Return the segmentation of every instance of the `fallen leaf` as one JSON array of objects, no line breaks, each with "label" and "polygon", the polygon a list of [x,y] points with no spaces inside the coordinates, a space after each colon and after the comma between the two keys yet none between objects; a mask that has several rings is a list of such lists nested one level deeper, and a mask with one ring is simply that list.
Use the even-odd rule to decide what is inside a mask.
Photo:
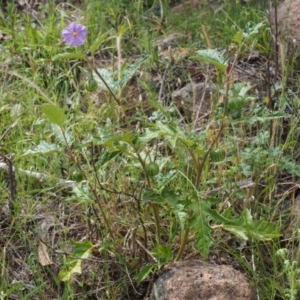
[{"label": "fallen leaf", "polygon": [[39,261],[42,266],[45,266],[53,264],[53,263],[50,258],[48,253],[46,244],[45,244],[41,241],[39,242],[38,251],[38,257]]}]

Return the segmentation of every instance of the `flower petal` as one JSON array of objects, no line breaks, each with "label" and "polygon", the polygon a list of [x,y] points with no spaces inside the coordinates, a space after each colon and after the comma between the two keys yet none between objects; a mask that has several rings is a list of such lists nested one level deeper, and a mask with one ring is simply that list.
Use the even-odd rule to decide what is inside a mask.
[{"label": "flower petal", "polygon": [[64,40],[68,45],[73,46],[80,46],[84,44],[86,40],[87,30],[88,29],[84,26],[83,25],[73,22],[67,26],[62,32],[62,36]]}]

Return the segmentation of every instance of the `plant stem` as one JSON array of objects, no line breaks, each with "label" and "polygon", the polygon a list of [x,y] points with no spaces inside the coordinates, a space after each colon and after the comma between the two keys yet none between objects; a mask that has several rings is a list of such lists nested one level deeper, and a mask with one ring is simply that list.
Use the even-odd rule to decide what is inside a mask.
[{"label": "plant stem", "polygon": [[86,58],[86,62],[87,61],[89,65],[101,80],[103,82],[107,89],[110,93],[119,106],[122,107],[120,100],[118,99],[107,83],[100,73],[99,73],[97,69],[94,65],[89,58]]},{"label": "plant stem", "polygon": [[195,183],[195,186],[198,190],[200,183],[201,176],[203,169],[204,165],[207,159],[209,154],[218,140],[220,136],[223,131],[224,127],[224,124],[223,121],[220,127],[219,131],[216,137],[211,144],[208,150],[205,154],[200,164],[199,168],[197,172],[197,175]]},{"label": "plant stem", "polygon": [[[154,216],[156,228],[156,237],[157,243],[159,246],[160,242],[160,224],[159,211],[159,207],[157,204],[153,203],[152,205]],[[143,169],[145,173],[149,189],[150,187],[151,189],[151,181],[148,175],[146,174],[145,169],[145,163],[139,154],[140,153],[137,153],[137,157],[142,166]]]},{"label": "plant stem", "polygon": [[96,191],[91,185],[88,181],[85,173],[81,167],[81,166],[77,161],[77,160],[74,155],[73,152],[68,143],[64,128],[60,127],[62,132],[63,137],[65,141],[68,151],[69,154],[72,160],[78,169],[82,174],[85,179],[88,183],[90,189],[93,194],[101,212],[105,224],[113,241],[115,241],[114,235],[109,225],[108,220],[103,207]]},{"label": "plant stem", "polygon": [[[192,151],[190,151],[191,154],[197,168],[197,175],[195,183],[195,186],[198,190],[199,188],[202,173],[204,166],[204,165],[211,151],[215,145],[218,141],[223,131],[225,126],[225,122],[223,121],[222,121],[217,135],[212,142],[208,150],[205,154],[200,164],[198,166],[198,163],[194,156]],[[238,56],[236,56],[231,69],[229,73],[226,78],[225,92],[224,103],[224,110],[223,117],[225,118],[227,113],[227,109],[228,97],[230,81],[230,77],[232,70],[236,63],[237,57]],[[181,236],[181,243],[179,251],[176,256],[175,261],[177,261],[181,259],[185,246],[186,246],[188,237],[189,231],[190,230],[186,229],[182,231]]]},{"label": "plant stem", "polygon": [[177,261],[181,260],[184,249],[187,243],[189,233],[189,229],[186,229],[181,232],[181,243],[180,248],[176,256],[175,261]]}]

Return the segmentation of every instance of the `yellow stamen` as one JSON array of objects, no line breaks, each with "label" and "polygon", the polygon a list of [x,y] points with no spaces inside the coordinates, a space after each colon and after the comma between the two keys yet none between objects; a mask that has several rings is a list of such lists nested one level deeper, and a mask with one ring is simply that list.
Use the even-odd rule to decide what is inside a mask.
[{"label": "yellow stamen", "polygon": [[78,34],[78,33],[74,31],[72,34],[75,38]]}]

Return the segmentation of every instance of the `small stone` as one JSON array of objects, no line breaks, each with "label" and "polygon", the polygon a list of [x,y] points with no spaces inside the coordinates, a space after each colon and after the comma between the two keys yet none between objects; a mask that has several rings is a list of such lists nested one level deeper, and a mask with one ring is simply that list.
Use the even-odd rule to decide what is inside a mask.
[{"label": "small stone", "polygon": [[177,32],[175,32],[162,39],[161,39],[156,42],[156,46],[158,47],[159,52],[163,51],[169,48],[171,48],[172,49],[177,47],[185,38],[186,37],[182,34]]},{"label": "small stone", "polygon": [[247,282],[243,274],[229,266],[223,265],[214,265],[197,261],[182,261],[184,262],[179,262],[170,267],[168,271],[158,278],[154,285],[151,297],[151,300],[233,300],[254,300],[255,298],[254,294],[250,286]]},{"label": "small stone", "polygon": [[200,83],[190,83],[178,90],[172,93],[172,100],[176,107],[188,114],[196,113],[199,111],[198,117],[204,115],[210,111],[211,103],[211,91],[207,83],[202,82]]}]

